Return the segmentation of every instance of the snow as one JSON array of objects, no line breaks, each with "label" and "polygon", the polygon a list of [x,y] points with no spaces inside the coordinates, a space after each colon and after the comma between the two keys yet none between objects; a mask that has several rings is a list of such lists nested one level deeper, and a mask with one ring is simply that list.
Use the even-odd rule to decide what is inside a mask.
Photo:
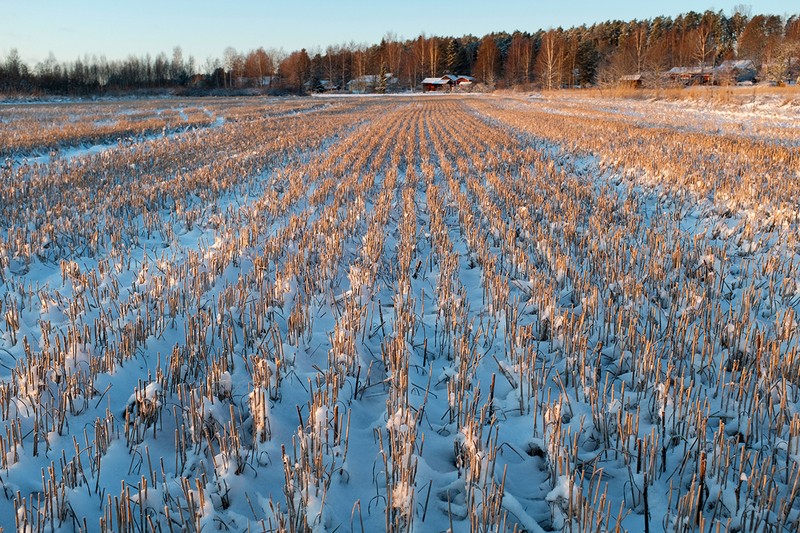
[{"label": "snow", "polygon": [[[800,282],[796,208],[753,205],[666,188],[660,178],[639,168],[615,169],[598,154],[574,153],[510,123],[502,111],[581,119],[602,114],[645,127],[697,130],[776,142],[776,131],[793,121],[777,107],[721,108],[692,123],[684,119],[698,109],[673,103],[497,98],[431,101],[396,97],[334,100],[307,109],[293,102],[264,101],[255,106],[265,131],[227,152],[197,154],[147,183],[170,196],[171,171],[191,185],[188,193],[162,206],[86,212],[101,233],[125,228],[92,254],[62,245],[72,237],[65,228],[34,244],[64,257],[29,254],[15,242],[36,230],[35,213],[0,234],[0,483],[0,527],[34,530],[41,511],[32,503],[45,493],[63,496],[64,521],[51,520],[55,531],[73,531],[72,511],[94,531],[115,498],[130,502],[134,522],[144,513],[164,529],[267,530],[288,519],[313,531],[384,530],[386,522],[416,531],[468,530],[476,516],[505,516],[505,525],[534,532],[589,528],[588,511],[608,514],[628,531],[644,530],[644,479],[648,481],[651,527],[678,525],[681,497],[706,487],[705,522],[737,527],[760,512],[761,492],[774,494],[775,509],[762,515],[795,529],[800,514],[794,502],[781,517],[779,503],[789,496],[800,456],[800,389],[795,381]],[[116,160],[136,177],[119,185],[141,193],[148,162],[128,163],[129,148],[116,146],[97,156],[91,147],[64,149],[58,159],[36,161],[53,173]],[[207,136],[210,144],[246,126],[233,102]],[[172,137],[136,141],[172,143],[177,153],[194,134],[176,131]],[[664,282],[637,275],[642,264],[665,274]],[[305,143],[304,123],[320,130],[318,141]],[[704,477],[697,470],[701,452],[709,465]],[[231,179],[210,183],[211,169]],[[447,116],[470,135],[447,128]],[[48,210],[58,211],[59,198],[48,198]],[[604,280],[592,278],[602,264]]]}]

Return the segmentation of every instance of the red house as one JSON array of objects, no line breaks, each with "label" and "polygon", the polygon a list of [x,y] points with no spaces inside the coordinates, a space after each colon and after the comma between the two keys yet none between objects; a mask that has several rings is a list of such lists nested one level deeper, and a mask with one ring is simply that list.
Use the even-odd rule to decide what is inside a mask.
[{"label": "red house", "polygon": [[434,91],[451,90],[455,87],[462,86],[468,86],[475,82],[475,78],[470,76],[462,75],[446,74],[440,78],[434,77],[429,77],[422,80],[422,87],[424,92]]},{"label": "red house", "polygon": [[422,87],[424,92],[428,92],[435,91],[445,90],[451,87],[451,83],[449,79],[433,77],[429,77],[422,80]]}]

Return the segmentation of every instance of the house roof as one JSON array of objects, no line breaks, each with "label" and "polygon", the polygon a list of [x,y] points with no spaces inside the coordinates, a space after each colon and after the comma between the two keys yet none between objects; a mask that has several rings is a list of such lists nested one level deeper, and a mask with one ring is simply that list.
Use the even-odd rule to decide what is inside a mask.
[{"label": "house roof", "polygon": [[424,84],[437,85],[443,85],[449,82],[445,79],[433,77],[429,77],[422,80],[423,85]]},{"label": "house roof", "polygon": [[459,77],[452,74],[444,74],[446,75],[442,76],[442,80],[448,81],[446,80],[455,81],[458,79],[458,78]]},{"label": "house roof", "polygon": [[379,75],[363,75],[350,80],[348,83],[358,84],[361,83],[367,84],[372,83],[376,83],[379,79]]},{"label": "house roof", "polygon": [[668,74],[687,75],[697,75],[705,73],[710,73],[710,69],[703,69],[700,67],[692,67],[681,66],[677,67],[674,67],[668,71]]},{"label": "house roof", "polygon": [[746,70],[755,70],[755,63],[751,60],[726,60],[713,70],[720,71],[737,70],[741,71]]}]

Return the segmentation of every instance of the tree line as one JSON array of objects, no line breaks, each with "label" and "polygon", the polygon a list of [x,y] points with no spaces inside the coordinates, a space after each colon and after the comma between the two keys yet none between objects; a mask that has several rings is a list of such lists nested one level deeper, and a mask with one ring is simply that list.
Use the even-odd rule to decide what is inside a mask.
[{"label": "tree line", "polygon": [[661,78],[654,75],[676,66],[708,68],[728,59],[751,59],[763,79],[779,83],[795,79],[800,68],[800,16],[751,15],[748,8],[739,7],[729,16],[720,11],[691,12],[674,17],[662,16],[644,20],[608,21],[586,26],[511,33],[501,32],[478,37],[471,35],[452,37],[420,35],[412,39],[401,39],[389,33],[376,45],[350,43],[309,51],[303,49],[289,53],[261,48],[242,53],[229,46],[220,58],[209,57],[201,66],[175,46],[170,57],[166,54],[135,56],[111,61],[94,56],[69,62],[58,62],[53,55],[31,67],[22,61],[14,48],[0,64],[0,91],[7,93],[52,94],[92,94],[120,91],[175,89],[198,90],[256,88],[269,91],[300,93],[326,89],[345,89],[349,81],[390,72],[399,90],[415,90],[423,78],[454,74],[471,75],[487,88],[516,87],[536,87],[551,89],[613,83],[626,74],[645,74],[655,81]]}]

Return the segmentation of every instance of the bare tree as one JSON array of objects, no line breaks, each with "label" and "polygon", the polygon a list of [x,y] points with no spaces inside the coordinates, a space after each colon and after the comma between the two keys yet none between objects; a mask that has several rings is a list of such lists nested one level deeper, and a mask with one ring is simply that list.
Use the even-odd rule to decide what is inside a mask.
[{"label": "bare tree", "polygon": [[426,61],[426,39],[423,33],[414,42],[412,46],[414,61],[414,70],[412,80],[412,87],[416,85],[420,75],[424,76],[426,71],[425,69]]},{"label": "bare tree", "polygon": [[357,44],[350,42],[350,48],[353,52],[353,66],[352,71],[354,79],[365,75],[366,74],[368,59],[366,45],[361,43]]},{"label": "bare tree", "polygon": [[272,57],[262,48],[258,49],[250,52],[245,61],[245,75],[255,86],[262,86],[264,83],[264,78],[274,75],[274,65]]},{"label": "bare tree", "polygon": [[647,22],[641,22],[634,26],[630,37],[631,49],[635,59],[636,73],[641,73],[643,68],[644,63],[648,47],[648,32],[649,30]]},{"label": "bare tree", "polygon": [[209,76],[213,74],[215,70],[221,67],[221,63],[217,57],[212,56],[208,55],[204,63],[203,67],[205,74]]},{"label": "bare tree", "polygon": [[520,33],[515,33],[512,37],[507,56],[505,69],[506,79],[510,85],[521,84],[527,84],[531,81],[530,77],[533,58],[533,41],[528,37]]},{"label": "bare tree", "polygon": [[332,82],[336,79],[339,71],[338,59],[336,49],[332,46],[329,45],[326,49],[323,59],[323,72],[326,78]]},{"label": "bare tree", "polygon": [[705,69],[706,65],[709,61],[713,64],[716,53],[716,20],[714,14],[709,11],[704,15],[702,20],[698,27],[690,33],[689,39],[693,44],[695,58],[698,62],[701,69]]},{"label": "bare tree", "polygon": [[185,68],[182,49],[180,46],[174,46],[173,51],[172,60],[170,64],[170,78],[172,82],[181,84],[185,82],[188,75]]},{"label": "bare tree", "polygon": [[403,49],[402,44],[398,41],[397,37],[394,33],[390,32],[384,37],[386,50],[385,51],[386,55],[385,61],[390,73],[391,71],[396,77],[400,71],[400,67]]},{"label": "bare tree", "polygon": [[429,72],[431,76],[436,77],[439,68],[440,58],[440,49],[439,40],[436,36],[432,36],[426,40],[426,51],[428,58]]},{"label": "bare tree", "polygon": [[541,47],[538,56],[538,67],[543,86],[550,90],[561,85],[561,75],[563,59],[563,45],[560,33],[552,29],[544,33],[541,40]]},{"label": "bare tree", "polygon": [[233,83],[233,72],[238,55],[234,47],[229,46],[225,48],[223,58],[223,66],[227,74],[225,84],[226,88],[228,87],[232,87]]},{"label": "bare tree", "polygon": [[165,54],[162,52],[157,55],[153,64],[153,71],[154,81],[157,86],[160,87],[165,83],[169,76],[169,63]]},{"label": "bare tree", "polygon": [[280,75],[287,89],[300,93],[304,91],[306,82],[310,80],[311,72],[311,60],[305,49],[293,52],[282,61],[279,67]]},{"label": "bare tree", "polygon": [[498,72],[500,60],[499,50],[492,35],[487,35],[482,40],[479,48],[475,66],[475,70],[481,80],[488,85],[494,85]]}]

